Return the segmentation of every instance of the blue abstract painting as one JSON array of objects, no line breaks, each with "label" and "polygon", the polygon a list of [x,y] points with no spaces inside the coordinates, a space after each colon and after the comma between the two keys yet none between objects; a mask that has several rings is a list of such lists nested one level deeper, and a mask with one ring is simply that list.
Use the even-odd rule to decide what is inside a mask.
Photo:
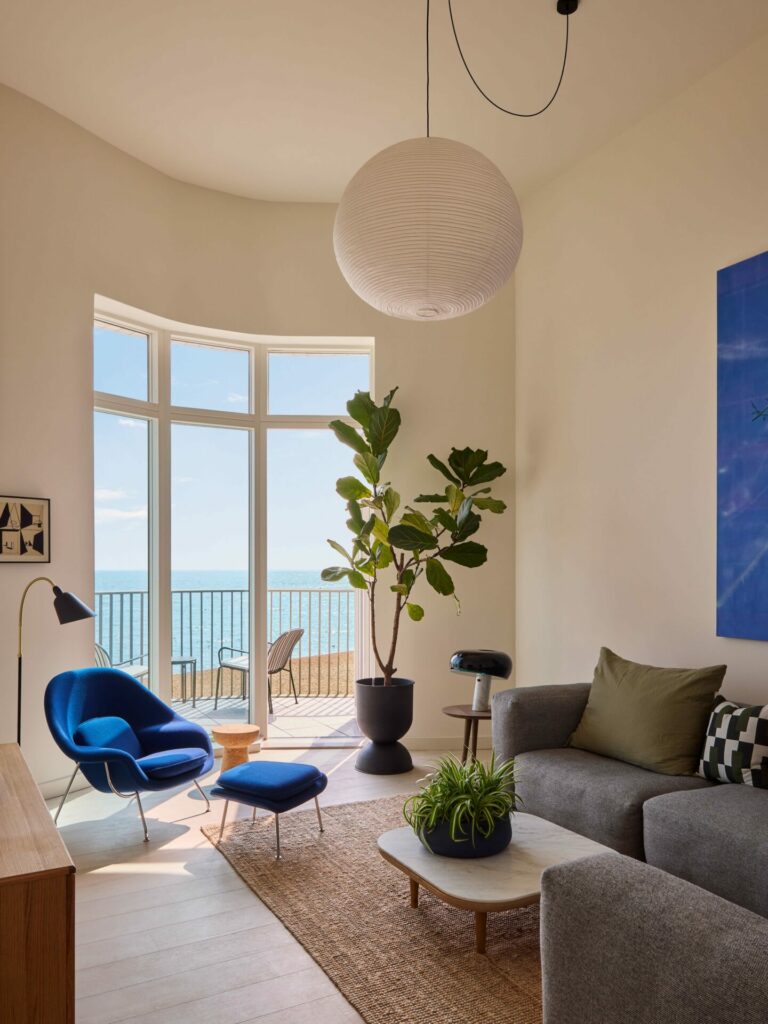
[{"label": "blue abstract painting", "polygon": [[718,389],[717,632],[718,636],[768,641],[768,252],[718,271]]}]

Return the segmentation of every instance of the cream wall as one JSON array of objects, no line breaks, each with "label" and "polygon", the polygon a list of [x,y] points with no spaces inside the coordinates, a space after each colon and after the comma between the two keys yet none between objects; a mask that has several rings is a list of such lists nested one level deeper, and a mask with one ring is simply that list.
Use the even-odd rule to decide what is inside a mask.
[{"label": "cream wall", "polygon": [[727,692],[748,700],[768,700],[768,645],[715,637],[716,366],[716,270],[768,249],[768,36],[538,192],[524,206],[527,244],[516,276],[517,554],[517,678],[520,685],[589,679],[602,643],[633,659],[672,665],[729,664]]},{"label": "cream wall", "polygon": [[[467,318],[439,324],[411,324],[379,315],[353,296],[336,268],[331,241],[334,208],[328,205],[259,203],[185,185],[157,173],[22,95],[0,86],[0,472],[0,490],[52,497],[52,578],[86,599],[93,593],[91,385],[91,321],[94,292],[185,323],[252,333],[375,336],[378,390],[400,384],[399,404],[405,421],[401,454],[392,466],[404,495],[433,486],[422,459],[430,450],[445,451],[453,444],[484,445],[511,467],[513,456],[513,294],[510,286],[491,305]],[[465,612],[457,620],[448,601],[424,593],[425,621],[404,626],[398,662],[399,671],[416,679],[415,719],[408,743],[455,741],[460,725],[441,716],[440,706],[469,698],[472,684],[445,671],[450,652],[462,645],[496,646],[513,651],[514,522],[512,512],[488,525],[492,563],[478,571],[456,570]],[[50,791],[69,770],[48,736],[42,711],[43,685],[59,670],[92,662],[91,624],[57,625],[46,588],[40,585],[31,592],[25,617],[24,750],[39,781]],[[28,566],[6,565],[0,569],[0,743],[15,739],[16,614],[21,589],[36,572]],[[499,490],[511,502],[512,473]]]}]

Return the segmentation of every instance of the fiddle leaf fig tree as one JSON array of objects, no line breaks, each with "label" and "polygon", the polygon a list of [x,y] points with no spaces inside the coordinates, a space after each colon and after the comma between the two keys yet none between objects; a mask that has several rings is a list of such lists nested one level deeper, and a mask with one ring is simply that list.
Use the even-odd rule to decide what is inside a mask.
[{"label": "fiddle leaf fig tree", "polygon": [[[348,415],[359,425],[360,430],[339,419],[329,424],[337,439],[355,451],[353,462],[360,476],[345,476],[336,481],[336,492],[346,501],[351,542],[346,546],[331,539],[327,542],[341,557],[344,563],[322,570],[322,579],[331,583],[346,580],[353,587],[366,591],[370,605],[373,652],[386,686],[396,673],[395,660],[401,617],[404,612],[415,622],[424,618],[424,608],[411,599],[415,588],[422,576],[437,594],[453,598],[458,612],[460,607],[451,573],[455,565],[474,569],[487,561],[487,548],[471,538],[479,531],[483,513],[502,514],[506,503],[492,496],[489,484],[507,471],[502,463],[488,461],[487,450],[455,447],[444,462],[431,453],[426,460],[440,476],[443,490],[420,494],[404,506],[400,495],[382,475],[387,458],[401,425],[401,415],[391,404],[398,388],[394,388],[378,406],[367,392],[358,392],[347,404]],[[391,635],[384,638],[377,615],[377,591],[386,586],[395,596]]]}]

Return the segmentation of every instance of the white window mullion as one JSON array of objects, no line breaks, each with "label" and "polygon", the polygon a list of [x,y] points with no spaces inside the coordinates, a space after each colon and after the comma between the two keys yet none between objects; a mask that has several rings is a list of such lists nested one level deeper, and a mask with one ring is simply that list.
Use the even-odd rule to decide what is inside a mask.
[{"label": "white window mullion", "polygon": [[171,430],[170,407],[170,334],[166,331],[157,331],[156,379],[158,408],[157,431],[154,515],[155,521],[153,533],[155,537],[152,583],[152,602],[156,610],[156,632],[153,645],[153,677],[157,682],[157,693],[164,701],[171,703],[172,675],[171,670],[172,636],[171,509]]}]

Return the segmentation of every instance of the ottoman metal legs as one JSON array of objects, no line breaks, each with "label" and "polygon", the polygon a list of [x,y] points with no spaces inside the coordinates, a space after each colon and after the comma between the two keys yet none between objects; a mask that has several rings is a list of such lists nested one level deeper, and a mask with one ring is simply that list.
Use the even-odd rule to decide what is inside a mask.
[{"label": "ottoman metal legs", "polygon": [[[274,813],[275,825],[276,847],[276,855],[275,859],[281,859],[280,836],[280,813]],[[222,837],[228,812],[229,800],[225,800],[218,838],[219,843]],[[324,830],[320,806],[316,795],[314,801],[318,820],[319,832],[323,834]],[[252,822],[255,822],[257,809],[254,805],[252,815]]]}]

